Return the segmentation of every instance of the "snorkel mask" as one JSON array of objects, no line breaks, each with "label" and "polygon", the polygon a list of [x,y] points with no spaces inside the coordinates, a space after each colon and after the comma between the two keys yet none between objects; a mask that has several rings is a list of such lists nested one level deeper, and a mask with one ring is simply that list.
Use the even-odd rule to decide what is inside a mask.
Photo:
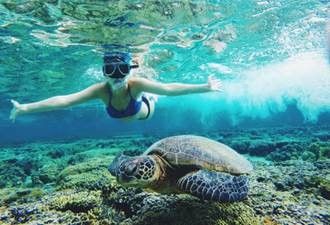
[{"label": "snorkel mask", "polygon": [[103,71],[104,76],[111,78],[117,79],[121,79],[128,75],[129,74],[131,69],[136,67],[137,69],[138,65],[130,65],[131,59],[131,57],[129,53],[112,52],[113,53],[105,53],[103,60],[104,60]]}]

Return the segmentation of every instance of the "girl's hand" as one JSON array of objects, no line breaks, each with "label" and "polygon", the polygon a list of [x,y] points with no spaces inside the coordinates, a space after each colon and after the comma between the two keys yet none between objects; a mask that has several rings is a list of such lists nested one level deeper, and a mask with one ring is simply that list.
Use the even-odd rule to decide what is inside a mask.
[{"label": "girl's hand", "polygon": [[222,91],[222,85],[219,79],[215,78],[215,76],[214,75],[210,75],[209,77],[208,75],[208,84],[210,91]]},{"label": "girl's hand", "polygon": [[16,117],[23,112],[23,106],[21,104],[14,100],[10,100],[13,105],[13,109],[11,111],[9,119],[13,121],[11,122],[15,122]]}]

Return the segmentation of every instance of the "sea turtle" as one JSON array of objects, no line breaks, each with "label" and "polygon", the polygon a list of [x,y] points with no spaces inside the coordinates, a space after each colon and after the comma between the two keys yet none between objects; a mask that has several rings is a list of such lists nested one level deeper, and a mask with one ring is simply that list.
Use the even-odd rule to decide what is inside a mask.
[{"label": "sea turtle", "polygon": [[202,199],[223,202],[227,202],[238,201],[246,198],[248,191],[248,178],[244,174],[250,173],[253,169],[251,163],[228,146],[213,140],[204,137],[192,135],[180,135],[162,139],[152,145],[140,156],[127,156],[122,153],[116,156],[110,165],[109,170],[112,175],[116,176],[119,183],[125,186],[132,186],[146,188],[162,193],[188,193]]}]

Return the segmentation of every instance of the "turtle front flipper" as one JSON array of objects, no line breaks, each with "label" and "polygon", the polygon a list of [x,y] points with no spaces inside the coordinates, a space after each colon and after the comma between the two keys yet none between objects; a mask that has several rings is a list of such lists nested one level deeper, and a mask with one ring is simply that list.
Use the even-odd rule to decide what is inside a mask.
[{"label": "turtle front flipper", "polygon": [[242,200],[247,197],[248,189],[248,178],[245,176],[238,176],[230,175],[226,173],[209,171],[207,170],[198,170],[200,171],[190,173],[179,179],[178,183],[179,189],[185,192],[206,200],[210,200],[222,202],[229,202],[238,201]]}]

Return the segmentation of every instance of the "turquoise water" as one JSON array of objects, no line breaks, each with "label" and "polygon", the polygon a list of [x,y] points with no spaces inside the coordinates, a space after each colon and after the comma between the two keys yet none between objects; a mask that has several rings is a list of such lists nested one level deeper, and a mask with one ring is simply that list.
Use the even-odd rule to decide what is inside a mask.
[{"label": "turquoise water", "polygon": [[[0,224],[35,224],[184,225],[224,224],[228,225],[287,224],[330,224],[330,43],[329,0],[319,0],[156,1],[52,0],[0,0],[0,162]],[[233,203],[206,201],[190,195],[159,194],[136,188],[125,188],[108,172],[108,167],[118,152],[133,155],[140,154],[162,138],[183,134],[201,135],[229,146],[253,164],[254,170],[248,175],[249,189],[247,199]],[[102,102],[94,101],[67,109],[19,116],[13,124],[9,119],[12,98],[21,103],[33,102],[58,95],[70,94],[105,80],[102,73],[103,53],[112,50],[130,52],[141,57],[144,61],[134,75],[162,82],[177,82],[198,84],[206,82],[209,75],[213,75],[222,81],[224,91],[173,97],[159,96],[154,116],[148,121],[125,122],[109,118]],[[165,176],[184,174],[190,168],[176,166],[163,154]],[[220,160],[214,162],[213,155],[204,155],[208,149],[202,149],[196,161],[205,160],[205,166],[225,163]],[[239,164],[234,157],[231,165]]]},{"label": "turquoise water", "polygon": [[[75,137],[105,137],[118,134],[168,132],[213,131],[226,128],[273,126],[327,125],[330,121],[330,75],[327,51],[327,28],[329,2],[313,0],[293,1],[164,1],[86,1],[51,0],[47,1],[0,1],[0,85],[0,100],[2,107],[0,114],[1,142],[7,142],[47,138],[56,139]],[[92,102],[65,110],[27,115],[18,118],[15,124],[11,123],[8,118],[11,107],[9,100],[14,99],[22,103],[36,101],[56,95],[62,95],[72,93],[104,79],[101,71],[103,51],[121,50],[139,54],[144,58],[143,66],[136,72],[138,76],[143,76],[163,82],[201,83],[207,81],[207,76],[212,74],[223,81],[223,92],[174,97],[160,97],[157,103],[155,116],[149,121],[125,123],[109,118],[100,102]]]}]

